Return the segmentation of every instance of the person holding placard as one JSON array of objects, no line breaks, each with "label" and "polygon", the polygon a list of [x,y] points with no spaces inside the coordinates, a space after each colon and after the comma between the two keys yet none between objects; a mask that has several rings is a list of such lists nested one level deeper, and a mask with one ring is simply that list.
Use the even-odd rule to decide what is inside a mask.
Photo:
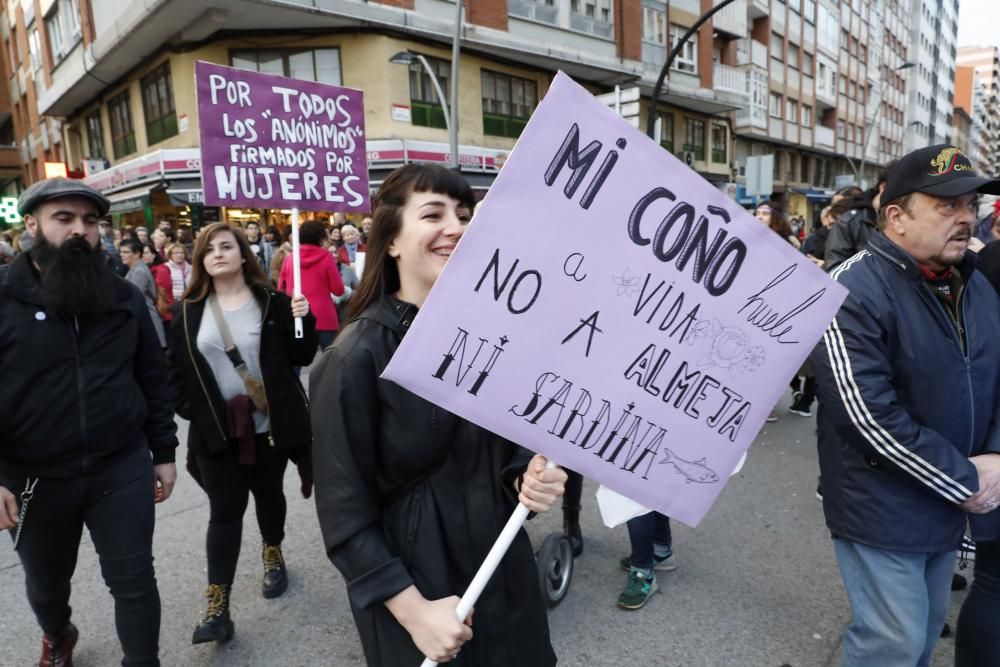
[{"label": "person holding placard", "polygon": [[[339,329],[339,318],[331,296],[340,296],[344,294],[344,285],[335,260],[323,246],[327,234],[321,221],[309,221],[302,224],[299,231],[301,247],[301,292],[309,302],[316,319],[317,340],[321,351],[332,343]],[[277,288],[291,295],[293,289],[293,263],[285,261],[282,267]]]},{"label": "person holding placard", "polygon": [[369,667],[417,666],[425,658],[467,666],[551,667],[555,661],[530,541],[521,529],[474,610],[463,624],[455,615],[460,598],[519,500],[535,512],[547,511],[563,493],[566,474],[559,468],[545,468],[545,460],[378,377],[385,368],[463,234],[474,204],[472,191],[460,175],[438,166],[407,165],[390,174],[381,187],[369,238],[368,267],[353,300],[351,320],[311,373],[315,471],[318,515],[328,556],[343,575]]},{"label": "person holding placard", "polygon": [[[174,324],[171,328],[172,388],[178,415],[191,421],[188,438],[189,468],[209,496],[210,514],[207,537],[208,585],[208,611],[193,633],[192,643],[229,640],[235,632],[228,605],[241,545],[243,516],[252,492],[261,535],[264,570],[262,592],[265,598],[279,597],[287,588],[288,580],[282,551],[286,506],[283,490],[284,472],[289,458],[297,463],[303,476],[303,496],[311,495],[311,481],[308,476],[311,439],[307,400],[293,367],[309,364],[316,351],[315,321],[304,297],[291,298],[273,289],[244,236],[224,223],[214,223],[203,229],[196,242],[190,284],[174,311]],[[305,336],[295,339],[294,317],[303,317]]]}]

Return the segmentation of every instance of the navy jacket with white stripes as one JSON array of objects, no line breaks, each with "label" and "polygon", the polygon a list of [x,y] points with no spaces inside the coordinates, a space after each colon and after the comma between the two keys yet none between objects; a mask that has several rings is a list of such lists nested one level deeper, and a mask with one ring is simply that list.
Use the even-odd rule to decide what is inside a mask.
[{"label": "navy jacket with white stripes", "polygon": [[939,552],[958,548],[967,518],[958,505],[978,491],[978,474],[968,457],[988,451],[1000,452],[1000,428],[994,418],[1000,395],[1000,348],[995,340],[1000,327],[1000,298],[976,267],[976,256],[969,252],[958,268],[965,284],[958,297],[964,344],[949,314],[926,283],[912,257],[880,233],[874,233],[866,249],[846,261],[830,274],[851,292],[812,355],[819,391],[819,449],[825,516],[832,534],[878,548],[916,552]]}]

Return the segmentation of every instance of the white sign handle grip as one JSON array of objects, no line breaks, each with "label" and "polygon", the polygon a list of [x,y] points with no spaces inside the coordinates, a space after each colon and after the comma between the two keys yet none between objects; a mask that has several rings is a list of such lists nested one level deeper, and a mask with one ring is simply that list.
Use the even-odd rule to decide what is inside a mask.
[{"label": "white sign handle grip", "polygon": [[[525,522],[530,511],[524,504],[519,503],[512,514],[460,601],[456,609],[456,615],[460,622],[464,622],[478,600],[484,589],[511,545],[518,532]],[[435,667],[438,663],[429,658],[425,658],[420,667]],[[547,460],[546,469],[556,468],[556,464],[552,460]]]},{"label": "white sign handle grip", "polygon": [[[293,266],[293,295],[295,298],[302,296],[301,287],[301,265],[299,231],[299,210],[293,207],[291,221],[292,258]],[[295,317],[295,339],[303,339],[304,333],[303,319],[300,317]]]}]

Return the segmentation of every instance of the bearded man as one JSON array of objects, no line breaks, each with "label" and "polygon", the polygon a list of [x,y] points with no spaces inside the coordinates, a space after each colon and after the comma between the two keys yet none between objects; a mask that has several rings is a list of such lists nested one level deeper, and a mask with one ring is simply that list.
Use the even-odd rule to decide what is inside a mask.
[{"label": "bearded man", "polygon": [[115,601],[116,626],[126,665],[158,665],[160,602],[153,567],[154,504],[169,497],[176,479],[174,456],[177,441],[162,349],[141,293],[110,270],[97,228],[110,203],[103,195],[78,181],[55,178],[34,183],[19,198],[18,211],[35,231],[34,247],[0,270],[0,441],[0,530],[9,530],[26,577],[27,599],[43,632],[41,665],[70,665],[78,631],[70,620],[70,585],[84,524],[88,529],[100,560],[103,577]]}]

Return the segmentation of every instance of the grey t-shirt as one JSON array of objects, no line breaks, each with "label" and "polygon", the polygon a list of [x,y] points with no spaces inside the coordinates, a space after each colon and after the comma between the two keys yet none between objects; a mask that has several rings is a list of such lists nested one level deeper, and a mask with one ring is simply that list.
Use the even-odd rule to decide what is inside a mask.
[{"label": "grey t-shirt", "polygon": [[[237,396],[247,394],[245,384],[225,352],[225,346],[217,325],[212,308],[206,303],[197,337],[197,347],[208,363],[224,400],[228,401]],[[230,330],[234,342],[247,366],[250,376],[261,380],[260,358],[261,311],[255,299],[251,296],[239,309],[230,311],[223,309],[223,314]],[[255,410],[253,414],[256,434],[269,432],[269,417]]]}]

